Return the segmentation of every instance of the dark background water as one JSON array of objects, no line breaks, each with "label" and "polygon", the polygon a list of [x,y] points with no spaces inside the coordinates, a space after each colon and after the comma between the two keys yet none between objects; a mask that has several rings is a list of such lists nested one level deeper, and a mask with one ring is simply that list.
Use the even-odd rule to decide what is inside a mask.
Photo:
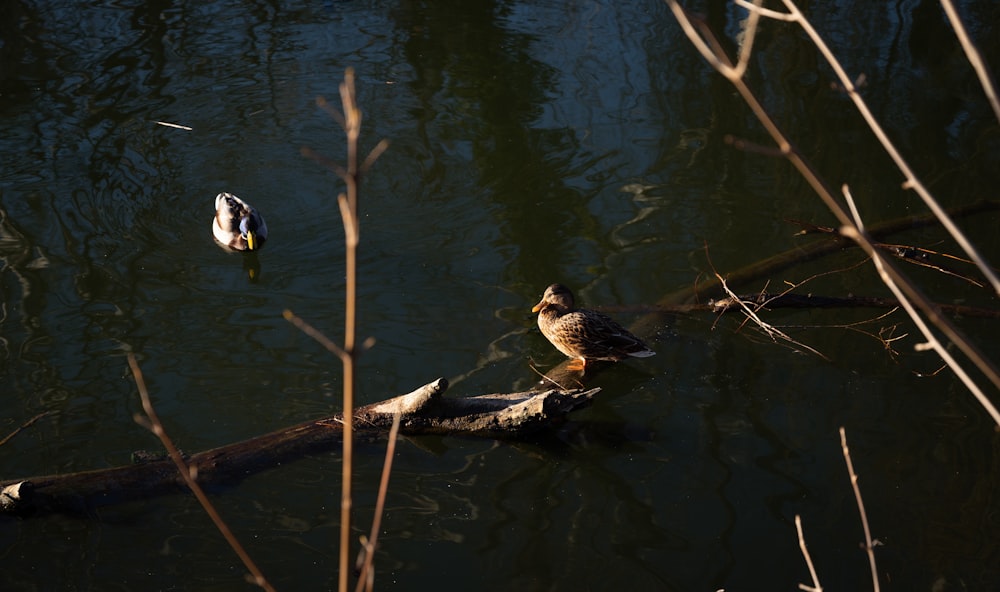
[{"label": "dark background water", "polygon": [[[126,464],[133,450],[159,446],[131,417],[140,407],[123,355],[138,354],[161,416],[181,448],[196,452],[338,410],[340,363],[280,318],[287,307],[336,337],[343,327],[343,235],[336,206],[337,178],[299,154],[303,145],[342,159],[343,137],[313,99],[334,98],[346,66],[357,70],[366,150],[382,137],[393,141],[363,187],[360,332],[379,341],[360,363],[359,400],[376,402],[445,375],[456,397],[527,386],[562,357],[537,333],[529,309],[551,281],[569,284],[583,304],[628,307],[652,303],[673,291],[808,242],[786,218],[828,226],[834,221],[788,164],[728,147],[725,135],[767,142],[743,103],[693,50],[664,4],[657,2],[36,2],[8,0],[0,8],[0,430],[4,435],[38,412],[54,412],[0,448],[3,479]],[[604,389],[596,404],[551,433],[526,444],[438,437],[403,440],[397,455],[377,564],[378,589],[633,590],[791,589],[808,580],[792,520],[799,513],[824,587],[840,590],[869,588],[861,530],[836,431],[846,426],[871,524],[885,590],[1000,589],[1000,448],[993,424],[956,379],[930,354],[912,351],[921,340],[901,313],[860,327],[871,334],[895,325],[895,356],[870,335],[843,326],[884,312],[835,309],[768,313],[768,317],[830,360],[776,345],[734,319],[684,314],[649,335],[658,356],[619,365],[590,380]],[[1000,129],[936,2],[855,2],[804,3],[804,9],[852,75],[865,74],[864,96],[918,173],[946,208],[997,197]],[[0,524],[3,590],[245,590],[242,567],[192,498],[176,496],[96,510],[91,515],[8,520]],[[763,27],[748,77],[766,105],[833,186],[848,183],[869,223],[924,213],[802,34],[789,25],[768,22]],[[219,508],[279,590],[335,587],[340,457],[330,453],[276,468],[214,495]],[[249,281],[243,259],[215,247],[209,228],[214,195],[226,189],[260,207],[271,230],[258,281]],[[370,522],[383,445],[365,442],[359,451],[355,514],[359,534]],[[958,5],[990,65],[1000,64],[997,4],[973,0]],[[995,306],[989,292],[927,270],[913,269],[912,275],[940,302]],[[824,295],[886,295],[869,265],[811,282],[801,290]],[[846,250],[772,276],[769,289],[863,261],[859,251]],[[960,221],[988,258],[1000,261],[996,212]],[[896,242],[958,253],[939,228],[919,228],[891,237]],[[715,1],[700,7],[718,30],[737,36],[744,11]],[[996,322],[962,317],[957,322],[996,360]]]}]

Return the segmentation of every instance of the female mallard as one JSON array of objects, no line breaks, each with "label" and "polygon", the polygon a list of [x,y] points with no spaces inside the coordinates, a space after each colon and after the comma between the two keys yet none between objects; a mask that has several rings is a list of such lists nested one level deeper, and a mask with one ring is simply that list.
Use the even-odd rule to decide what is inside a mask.
[{"label": "female mallard", "polygon": [[217,195],[215,200],[216,212],[213,225],[213,233],[216,240],[227,247],[241,251],[255,251],[262,247],[267,238],[267,226],[263,219],[256,209],[233,194],[224,192]]},{"label": "female mallard", "polygon": [[587,361],[618,361],[631,356],[641,358],[656,355],[642,341],[609,317],[596,311],[575,308],[573,295],[569,289],[559,284],[552,284],[546,289],[541,301],[532,308],[532,312],[538,312],[538,326],[544,336],[561,352],[574,360],[569,368],[584,371]]}]

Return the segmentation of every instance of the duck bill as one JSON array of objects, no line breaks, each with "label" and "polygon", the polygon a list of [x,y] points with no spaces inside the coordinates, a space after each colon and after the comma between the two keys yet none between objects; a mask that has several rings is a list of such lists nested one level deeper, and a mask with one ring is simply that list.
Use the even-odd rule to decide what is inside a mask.
[{"label": "duck bill", "polygon": [[254,250],[258,247],[258,243],[257,238],[255,232],[249,231],[246,236],[248,250]]},{"label": "duck bill", "polygon": [[531,312],[535,313],[541,310],[545,303],[545,301],[543,300],[534,306],[531,310]]}]

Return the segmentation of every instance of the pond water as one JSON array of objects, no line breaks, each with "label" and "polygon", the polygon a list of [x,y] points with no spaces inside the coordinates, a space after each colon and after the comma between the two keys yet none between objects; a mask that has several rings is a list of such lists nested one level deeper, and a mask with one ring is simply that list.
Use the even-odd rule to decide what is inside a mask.
[{"label": "pond water", "polygon": [[[340,362],[281,318],[288,308],[339,340],[343,325],[343,233],[335,200],[342,183],[300,152],[303,145],[342,161],[344,137],[314,98],[334,100],[346,67],[354,67],[365,120],[361,148],[392,141],[362,186],[359,333],[378,340],[359,362],[359,402],[382,400],[446,376],[452,397],[526,388],[564,358],[538,333],[530,309],[550,282],[567,283],[583,305],[605,307],[626,325],[665,295],[815,240],[788,219],[829,227],[835,220],[787,163],[727,145],[728,134],[766,144],[765,135],[730,85],[713,74],[660,2],[353,2],[53,2],[11,0],[0,19],[0,438],[39,413],[50,413],[0,447],[0,480],[123,465],[136,449],[159,449],[155,438],[131,419],[141,409],[124,354],[137,354],[161,418],[185,452],[203,450],[336,412],[340,404]],[[987,415],[933,354],[913,352],[922,339],[901,312],[864,325],[885,309],[769,310],[766,319],[827,358],[773,342],[735,317],[679,314],[643,334],[659,355],[615,365],[585,381],[603,389],[594,405],[527,443],[444,437],[403,439],[398,448],[376,564],[377,589],[584,590],[789,590],[810,579],[796,540],[794,516],[800,514],[822,584],[830,590],[869,589],[870,578],[860,522],[836,430],[846,427],[871,526],[884,590],[1000,589],[1000,440]],[[864,96],[945,208],[997,197],[1000,128],[936,1],[817,3],[806,11],[852,75],[865,74]],[[244,569],[192,497],[179,495],[96,509],[86,516],[37,516],[0,522],[3,590],[244,590]],[[769,22],[762,29],[748,76],[763,102],[833,187],[847,183],[870,224],[925,214],[802,34],[791,25]],[[336,588],[340,458],[333,452],[274,468],[212,496],[221,512],[278,590]],[[858,250],[846,249],[735,289],[748,294],[838,269],[795,290],[819,296],[888,296]],[[230,190],[258,206],[271,234],[255,261],[215,246],[210,229],[214,195]],[[908,270],[938,302],[993,307],[996,298],[962,279],[915,267]],[[358,535],[370,524],[384,443],[359,444],[355,498]],[[1000,64],[995,4],[973,1],[958,3],[989,64]],[[1000,261],[996,209],[959,221],[988,259]],[[886,240],[959,255],[951,240],[937,227],[913,227]],[[994,361],[1000,356],[997,321],[966,316],[955,320]],[[737,6],[713,2],[706,15],[714,28],[736,37],[745,13]]]}]

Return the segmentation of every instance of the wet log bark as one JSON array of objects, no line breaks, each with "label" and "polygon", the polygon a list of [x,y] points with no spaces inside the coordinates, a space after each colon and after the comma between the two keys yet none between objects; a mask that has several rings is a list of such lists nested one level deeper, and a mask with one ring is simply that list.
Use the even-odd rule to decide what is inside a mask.
[{"label": "wet log bark", "polygon": [[[408,394],[358,408],[354,416],[354,428],[358,436],[387,433],[397,412],[401,417],[400,433],[408,435],[439,434],[494,438],[516,438],[558,425],[573,411],[588,405],[599,389],[569,390],[554,389],[447,399],[442,396],[448,385],[443,377]],[[174,464],[166,458],[136,464],[83,472],[0,481],[0,513],[26,515],[50,512],[86,512],[95,507],[187,490]],[[338,415],[305,422],[251,439],[190,455],[185,459],[197,472],[198,481],[205,486],[230,485],[247,476],[309,454],[336,450],[341,444],[342,416]]]}]

